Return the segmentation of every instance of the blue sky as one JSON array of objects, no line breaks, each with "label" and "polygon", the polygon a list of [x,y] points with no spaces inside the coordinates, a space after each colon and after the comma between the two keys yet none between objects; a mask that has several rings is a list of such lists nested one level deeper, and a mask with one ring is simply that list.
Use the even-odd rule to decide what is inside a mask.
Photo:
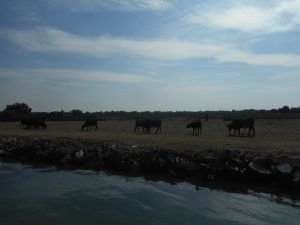
[{"label": "blue sky", "polygon": [[192,0],[57,0],[1,0],[0,5],[0,108],[4,109],[6,105],[16,102],[26,102],[36,111],[70,110],[76,108],[86,111],[135,110],[139,111],[150,110],[216,110],[276,108],[287,105],[296,107],[300,105],[300,0],[233,1],[229,0],[220,1],[208,0],[198,1]]}]

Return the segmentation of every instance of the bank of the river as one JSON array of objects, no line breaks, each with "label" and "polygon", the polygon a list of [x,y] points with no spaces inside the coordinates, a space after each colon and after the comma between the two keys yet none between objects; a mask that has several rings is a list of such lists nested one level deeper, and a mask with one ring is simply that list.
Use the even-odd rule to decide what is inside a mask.
[{"label": "bank of the river", "polygon": [[252,183],[260,183],[272,187],[277,186],[278,188],[290,191],[300,192],[300,154],[264,154],[258,151],[242,151],[238,149],[229,149],[194,151],[182,152],[153,146],[135,145],[107,142],[95,140],[63,138],[50,139],[42,137],[2,137],[0,140],[0,158],[5,159],[11,159],[30,162],[41,162],[52,163],[56,165],[69,165],[98,170],[103,169],[142,175],[148,173],[161,174],[175,178],[181,179],[194,178],[202,181],[209,180],[225,180]]}]

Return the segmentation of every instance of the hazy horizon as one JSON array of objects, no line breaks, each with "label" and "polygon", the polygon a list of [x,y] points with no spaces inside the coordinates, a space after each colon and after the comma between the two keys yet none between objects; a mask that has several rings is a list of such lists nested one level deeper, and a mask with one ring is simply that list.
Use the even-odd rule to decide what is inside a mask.
[{"label": "hazy horizon", "polygon": [[83,111],[203,111],[280,108],[285,105],[292,107],[300,107],[300,0],[235,1],[231,0],[220,1],[172,0],[64,0],[2,0],[0,4],[0,110],[4,109],[6,105],[21,102],[27,103],[35,112],[79,109]]}]

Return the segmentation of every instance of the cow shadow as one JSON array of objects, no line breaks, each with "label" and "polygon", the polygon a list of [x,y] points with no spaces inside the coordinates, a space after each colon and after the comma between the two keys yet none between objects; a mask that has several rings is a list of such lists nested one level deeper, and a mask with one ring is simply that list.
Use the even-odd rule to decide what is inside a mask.
[{"label": "cow shadow", "polygon": [[236,135],[229,133],[228,136],[234,138],[254,138],[255,136],[254,134],[246,135],[248,134],[243,134],[241,133],[240,135]]},{"label": "cow shadow", "polygon": [[152,132],[154,133],[140,132],[133,132],[134,134],[139,135],[158,135],[162,133],[158,133]]},{"label": "cow shadow", "polygon": [[193,132],[187,132],[189,133],[184,133],[184,136],[201,136],[202,134],[203,133],[195,134],[191,133]]}]

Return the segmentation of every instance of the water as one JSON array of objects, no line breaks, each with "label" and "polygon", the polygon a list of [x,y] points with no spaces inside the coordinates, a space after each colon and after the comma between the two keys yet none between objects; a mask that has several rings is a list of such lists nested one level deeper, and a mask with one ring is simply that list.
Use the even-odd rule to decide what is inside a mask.
[{"label": "water", "polygon": [[206,188],[195,189],[195,186],[187,183],[181,183],[174,185],[161,181],[157,182],[147,181],[143,178],[109,175],[103,172],[97,172],[81,170],[69,171],[62,170],[58,171],[54,168],[36,168],[16,163],[8,163],[0,162],[0,225],[30,224],[51,225],[56,224],[65,225],[70,224],[74,225],[81,224],[91,225],[96,224],[103,224],[107,225],[114,224],[170,224],[174,225],[197,224],[273,224],[300,224],[300,202],[261,193],[242,194],[213,190]]}]

